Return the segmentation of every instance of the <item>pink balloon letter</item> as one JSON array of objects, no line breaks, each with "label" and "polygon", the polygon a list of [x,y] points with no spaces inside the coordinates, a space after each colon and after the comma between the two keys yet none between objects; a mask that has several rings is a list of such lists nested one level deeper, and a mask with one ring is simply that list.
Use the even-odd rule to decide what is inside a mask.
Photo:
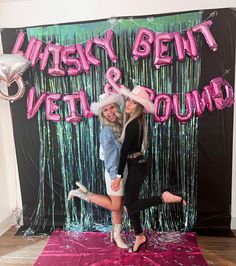
[{"label": "pink balloon letter", "polygon": [[193,90],[192,93],[192,103],[195,108],[195,112],[197,117],[201,117],[204,111],[205,110],[206,104],[204,97],[201,97],[198,91],[199,90]]},{"label": "pink balloon letter", "polygon": [[27,119],[33,118],[38,111],[40,107],[45,99],[47,95],[47,93],[45,92],[42,94],[40,96],[35,103],[36,91],[36,90],[33,86],[29,91],[27,98]]},{"label": "pink balloon letter", "polygon": [[212,90],[212,86],[207,85],[207,86],[204,87],[202,92],[201,94],[201,98],[204,99],[204,103],[205,102],[207,107],[210,112],[211,112],[215,110],[213,103],[212,96],[211,97]]},{"label": "pink balloon letter", "polygon": [[19,49],[21,48],[23,43],[24,43],[25,36],[24,32],[19,32],[14,46],[12,52],[12,54],[19,54],[23,56],[24,54],[24,52]]},{"label": "pink balloon letter", "polygon": [[226,93],[226,98],[224,99],[224,103],[226,107],[231,107],[234,103],[234,98],[233,89],[231,85],[225,80],[224,81],[224,85]]},{"label": "pink balloon letter", "polygon": [[86,73],[89,73],[89,64],[85,55],[84,49],[82,45],[81,44],[77,44],[76,47],[80,60],[81,63],[83,68]]},{"label": "pink balloon letter", "polygon": [[62,46],[54,44],[50,44],[48,48],[48,51],[53,54],[53,59],[54,67],[48,69],[48,71],[49,75],[56,76],[63,76],[65,75],[65,71],[61,69],[60,68],[60,53],[63,48]]},{"label": "pink balloon letter", "polygon": [[61,99],[61,94],[52,93],[48,93],[48,94],[45,101],[46,106],[45,110],[46,114],[46,119],[49,120],[56,122],[61,121],[61,116],[58,114],[53,113],[56,112],[59,108],[59,106],[53,102],[60,99]]},{"label": "pink balloon letter", "polygon": [[165,65],[172,64],[172,58],[171,56],[167,56],[166,53],[168,50],[168,48],[166,44],[163,43],[170,42],[173,38],[173,34],[171,33],[157,33],[155,34],[154,51],[154,64],[157,69],[159,69],[159,67]]},{"label": "pink balloon letter", "polygon": [[113,40],[113,36],[114,34],[112,30],[107,30],[105,34],[105,38],[101,38],[95,37],[94,39],[94,43],[105,49],[109,56],[111,60],[115,63],[116,63],[117,59],[117,57],[114,51],[113,44],[112,45]]},{"label": "pink balloon letter", "polygon": [[140,57],[143,58],[147,57],[150,55],[151,51],[151,44],[153,43],[154,39],[154,32],[151,30],[144,28],[139,29],[139,30],[135,39],[133,48],[132,53],[134,57],[134,60],[137,61]]},{"label": "pink balloon letter", "polygon": [[82,110],[83,113],[85,117],[89,118],[93,117],[94,114],[92,113],[88,104],[88,100],[87,95],[85,91],[81,90],[79,93],[81,102]]},{"label": "pink balloon letter", "polygon": [[200,24],[193,27],[192,30],[194,32],[201,32],[205,38],[206,41],[209,47],[214,51],[218,50],[217,49],[217,44],[214,38],[209,29],[212,24],[212,21],[210,20],[203,22]]},{"label": "pink balloon letter", "polygon": [[77,106],[76,103],[79,99],[80,101],[80,97],[79,93],[76,93],[72,95],[67,95],[63,97],[63,101],[67,102],[69,106],[70,111],[70,115],[66,117],[66,121],[74,124],[74,125],[81,121],[82,119],[82,115],[78,114],[77,110]]},{"label": "pink balloon letter", "polygon": [[110,93],[118,93],[121,85],[116,82],[121,78],[121,72],[118,68],[114,67],[110,67],[106,72],[106,77],[108,81],[108,83],[106,83],[104,87],[104,91]]},{"label": "pink balloon letter", "polygon": [[68,56],[71,55],[72,55],[76,53],[76,49],[75,45],[71,45],[73,46],[67,46],[62,49],[61,54],[61,58],[63,63],[69,66],[73,66],[76,68],[72,68],[72,67],[67,69],[67,72],[69,76],[75,76],[82,72],[82,66],[78,58]]},{"label": "pink balloon letter", "polygon": [[225,108],[223,96],[221,89],[221,87],[224,83],[223,79],[219,77],[217,78],[215,78],[210,81],[211,89],[211,95],[216,107],[216,109],[221,110],[223,110]]},{"label": "pink balloon letter", "polygon": [[[156,96],[154,104],[154,116],[153,118],[155,122],[162,123],[166,122],[169,118],[171,114],[172,106],[172,100],[170,95],[165,93],[161,93]],[[160,113],[161,101],[162,103],[163,101],[163,110],[161,115]]]},{"label": "pink balloon letter", "polygon": [[92,48],[94,43],[93,40],[90,40],[86,42],[85,53],[86,56],[89,63],[95,66],[99,66],[101,63],[101,61],[94,56],[92,54]]},{"label": "pink balloon letter", "polygon": [[191,93],[187,92],[186,94],[185,92],[185,107],[186,111],[185,114],[181,114],[180,102],[179,95],[177,94],[175,94],[171,97],[173,97],[173,110],[175,114],[178,121],[182,123],[184,123],[190,120],[192,117],[193,110],[191,98],[192,98]]},{"label": "pink balloon letter", "polygon": [[41,59],[40,64],[40,69],[42,72],[45,68],[46,67],[50,52],[49,54],[49,48],[51,45],[50,41],[46,46],[44,50],[45,51],[39,54],[40,61]]},{"label": "pink balloon letter", "polygon": [[178,58],[179,61],[183,61],[185,58],[185,52],[191,57],[193,57],[196,61],[198,57],[198,53],[196,41],[193,35],[191,30],[189,30],[186,32],[187,38],[186,40],[179,32],[174,32],[175,44],[177,54]]}]

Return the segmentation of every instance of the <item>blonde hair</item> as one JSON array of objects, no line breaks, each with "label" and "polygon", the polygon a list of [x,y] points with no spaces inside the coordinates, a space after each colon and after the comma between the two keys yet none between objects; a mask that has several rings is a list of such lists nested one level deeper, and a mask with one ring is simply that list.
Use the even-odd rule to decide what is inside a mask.
[{"label": "blonde hair", "polygon": [[120,138],[122,131],[122,116],[123,116],[120,110],[120,107],[115,103],[113,103],[113,104],[115,108],[115,113],[117,118],[115,122],[112,122],[105,118],[103,114],[103,109],[101,112],[99,116],[100,121],[101,121],[104,126],[110,126],[114,132],[117,136],[119,138]]},{"label": "blonde hair", "polygon": [[141,123],[141,125],[143,128],[143,135],[142,148],[142,152],[144,152],[147,146],[147,130],[145,118],[143,113],[144,107],[140,104],[137,102],[136,108],[135,112],[131,115],[127,114],[129,113],[124,112],[123,119],[123,130],[120,139],[121,142],[123,143],[125,136],[125,131],[128,124],[135,119],[138,118]]}]

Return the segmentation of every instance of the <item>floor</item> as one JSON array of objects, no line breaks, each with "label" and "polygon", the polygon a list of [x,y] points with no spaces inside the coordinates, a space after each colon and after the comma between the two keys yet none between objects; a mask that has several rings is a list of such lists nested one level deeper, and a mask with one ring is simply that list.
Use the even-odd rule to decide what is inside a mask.
[{"label": "floor", "polygon": [[[47,236],[28,237],[16,236],[15,235],[16,230],[13,228],[8,230],[4,235],[0,237],[0,266],[27,266],[32,265],[36,259],[42,251],[47,240]],[[209,265],[226,266],[231,266],[236,265],[236,238],[230,237],[220,237],[198,236],[198,242],[201,248],[204,257]],[[236,236],[236,231],[233,231],[234,235]]]},{"label": "floor", "polygon": [[198,243],[201,249],[203,255],[205,259],[209,265],[226,266],[236,266],[236,231],[233,231],[235,237],[226,237],[204,236],[198,236]]}]

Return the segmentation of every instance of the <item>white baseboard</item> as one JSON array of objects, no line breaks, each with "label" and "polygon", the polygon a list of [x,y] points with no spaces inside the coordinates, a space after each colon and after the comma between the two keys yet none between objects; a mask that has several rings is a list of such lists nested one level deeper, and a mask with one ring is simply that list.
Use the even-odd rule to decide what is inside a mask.
[{"label": "white baseboard", "polygon": [[231,230],[236,230],[236,217],[231,217]]},{"label": "white baseboard", "polygon": [[9,216],[3,220],[1,221],[0,222],[0,236],[4,234],[12,225],[13,223],[12,219],[12,215]]}]

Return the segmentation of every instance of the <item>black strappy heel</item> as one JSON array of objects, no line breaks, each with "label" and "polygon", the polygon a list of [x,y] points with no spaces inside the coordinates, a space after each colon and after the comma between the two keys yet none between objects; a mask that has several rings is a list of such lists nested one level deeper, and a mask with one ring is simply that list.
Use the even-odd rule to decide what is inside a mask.
[{"label": "black strappy heel", "polygon": [[131,253],[135,253],[139,252],[140,248],[143,246],[145,246],[145,251],[147,246],[148,240],[148,239],[146,235],[147,234],[142,234],[145,235],[146,239],[145,242],[141,243],[135,251],[132,246],[131,250],[130,248],[129,251]]},{"label": "black strappy heel", "polygon": [[[171,187],[167,187],[167,188],[163,190],[162,195],[164,192],[168,192],[172,194],[181,198],[181,200],[182,201],[178,202],[175,203],[179,203],[183,205],[187,205],[187,203],[185,199],[182,194],[178,193],[177,193],[174,191],[172,190],[175,188],[177,188],[177,186],[173,186]],[[165,202],[162,196],[161,195],[161,199],[163,203],[166,203],[168,202]]]}]

